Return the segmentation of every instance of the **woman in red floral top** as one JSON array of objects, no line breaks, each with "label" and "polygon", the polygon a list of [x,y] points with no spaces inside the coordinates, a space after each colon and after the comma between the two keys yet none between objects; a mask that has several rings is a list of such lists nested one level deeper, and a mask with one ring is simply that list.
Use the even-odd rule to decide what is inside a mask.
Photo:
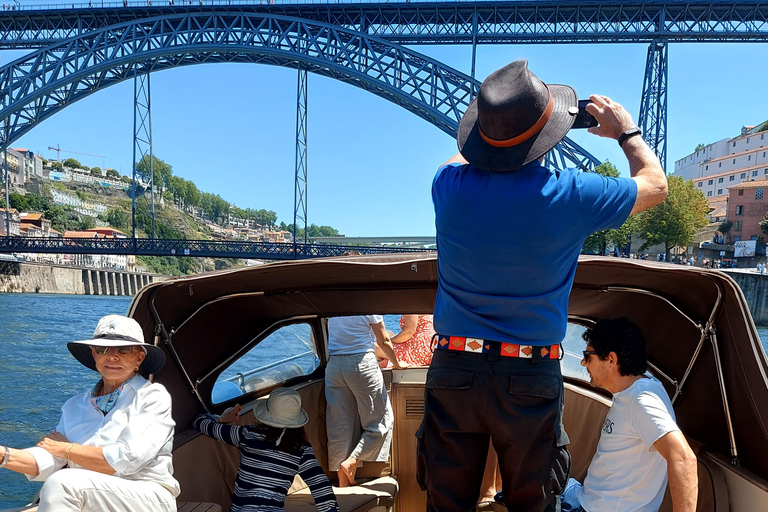
[{"label": "woman in red floral top", "polygon": [[[429,366],[432,359],[431,342],[435,332],[433,328],[432,315],[421,315],[409,314],[402,315],[399,324],[402,332],[391,338],[398,360],[402,363],[406,363],[410,366]],[[381,359],[380,364],[381,368],[393,367],[386,359]]]}]

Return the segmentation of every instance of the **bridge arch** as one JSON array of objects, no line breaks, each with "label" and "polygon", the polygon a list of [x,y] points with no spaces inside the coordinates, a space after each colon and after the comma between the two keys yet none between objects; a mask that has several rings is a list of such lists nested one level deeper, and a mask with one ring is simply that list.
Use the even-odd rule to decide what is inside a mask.
[{"label": "bridge arch", "polygon": [[[246,62],[296,67],[301,63],[306,70],[362,88],[398,105],[431,123],[450,135],[455,136],[460,118],[479,88],[478,81],[429,57],[386,40],[321,22],[265,13],[226,11],[207,11],[169,14],[125,22],[95,30],[36,51],[0,68],[0,150],[8,146],[41,122],[67,106],[100,90],[133,77],[135,72],[144,73],[181,66],[212,62]],[[566,137],[548,157],[549,163],[564,168],[567,162],[586,168],[592,168],[600,162]]]},{"label": "bridge arch", "polygon": [[354,85],[393,102],[455,137],[460,118],[480,84],[472,78],[429,57],[381,39],[323,23],[269,14],[232,12],[209,12],[172,14],[128,22],[100,29],[31,53],[0,69],[0,149],[9,145],[42,121],[71,104],[100,90],[133,77],[134,70],[144,73],[181,66],[212,62],[248,62],[294,67],[301,63],[308,71]]}]

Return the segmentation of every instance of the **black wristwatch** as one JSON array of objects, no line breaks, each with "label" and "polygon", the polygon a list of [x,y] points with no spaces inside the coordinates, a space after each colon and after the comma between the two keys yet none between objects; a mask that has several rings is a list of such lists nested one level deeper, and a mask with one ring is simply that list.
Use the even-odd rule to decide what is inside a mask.
[{"label": "black wristwatch", "polygon": [[638,135],[642,135],[641,130],[635,126],[624,132],[619,136],[618,141],[619,146],[622,147],[625,141],[630,138]]}]

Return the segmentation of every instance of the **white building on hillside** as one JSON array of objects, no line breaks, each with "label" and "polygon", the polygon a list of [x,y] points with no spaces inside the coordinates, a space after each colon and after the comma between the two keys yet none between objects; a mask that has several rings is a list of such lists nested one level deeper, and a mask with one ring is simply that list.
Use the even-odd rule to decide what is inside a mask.
[{"label": "white building on hillside", "polygon": [[723,139],[710,145],[675,162],[675,175],[694,182],[694,186],[703,192],[712,207],[716,202],[725,202],[728,196],[728,187],[743,182],[768,177],[768,130],[757,132],[756,128],[743,127],[741,136],[731,139]]}]

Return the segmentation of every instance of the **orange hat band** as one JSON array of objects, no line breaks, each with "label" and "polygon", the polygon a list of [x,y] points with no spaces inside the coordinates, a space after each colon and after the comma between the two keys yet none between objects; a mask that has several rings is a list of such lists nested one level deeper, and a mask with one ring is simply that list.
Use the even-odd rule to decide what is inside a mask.
[{"label": "orange hat band", "polygon": [[550,118],[554,107],[553,97],[550,92],[548,104],[544,112],[535,124],[521,134],[512,138],[504,140],[496,140],[489,137],[483,132],[478,121],[478,130],[483,140],[494,147],[506,148],[518,145],[526,141],[541,131],[541,130]]}]

